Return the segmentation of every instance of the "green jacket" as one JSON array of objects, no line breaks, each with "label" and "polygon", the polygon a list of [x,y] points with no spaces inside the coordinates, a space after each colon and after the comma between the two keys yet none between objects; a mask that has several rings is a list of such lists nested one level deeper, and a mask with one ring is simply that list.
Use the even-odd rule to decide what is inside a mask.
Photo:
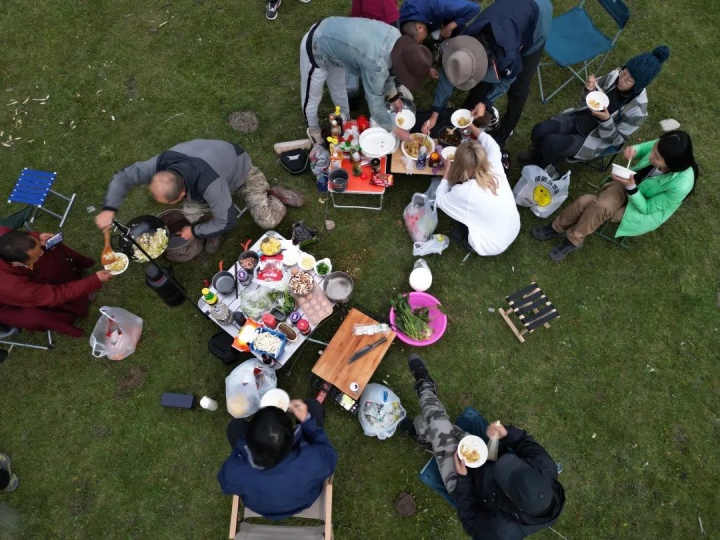
[{"label": "green jacket", "polygon": [[[693,188],[695,179],[693,169],[689,168],[684,171],[675,173],[670,172],[648,178],[641,182],[636,193],[630,196],[623,217],[615,235],[616,237],[627,236],[638,236],[654,230],[664,223],[680,206],[685,198]],[[635,163],[630,169],[637,171],[650,165],[649,156],[657,140],[635,145],[636,152]]]}]

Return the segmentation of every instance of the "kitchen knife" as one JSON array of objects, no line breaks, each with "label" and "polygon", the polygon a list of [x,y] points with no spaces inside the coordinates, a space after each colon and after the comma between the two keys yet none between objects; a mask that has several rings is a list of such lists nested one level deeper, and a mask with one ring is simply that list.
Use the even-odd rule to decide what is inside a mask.
[{"label": "kitchen knife", "polygon": [[353,354],[349,359],[348,364],[352,363],[369,352],[377,346],[387,341],[387,337],[383,337],[375,342],[360,349]]}]

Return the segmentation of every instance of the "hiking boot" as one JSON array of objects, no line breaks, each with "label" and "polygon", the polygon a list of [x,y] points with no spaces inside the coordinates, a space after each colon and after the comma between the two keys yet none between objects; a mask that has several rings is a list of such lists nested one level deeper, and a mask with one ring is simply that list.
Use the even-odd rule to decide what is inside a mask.
[{"label": "hiking boot", "polygon": [[4,453],[0,453],[0,470],[7,471],[10,477],[8,485],[1,491],[8,493],[12,492],[16,490],[19,484],[19,480],[16,474],[13,473],[11,467],[12,463],[12,459],[9,455]]},{"label": "hiking boot", "polygon": [[205,251],[209,254],[215,254],[219,249],[223,236],[214,236],[216,237],[207,238],[205,242]]},{"label": "hiking boot", "polygon": [[583,246],[576,246],[566,238],[561,242],[561,243],[550,251],[549,256],[552,260],[556,262],[561,262],[569,254],[577,250]]},{"label": "hiking boot", "polygon": [[558,232],[550,225],[545,225],[541,226],[535,227],[531,230],[531,236],[537,240],[544,241],[560,237],[565,237],[566,233],[562,232]]},{"label": "hiking boot", "polygon": [[426,440],[419,437],[413,420],[406,416],[398,425],[398,429],[402,432],[409,436],[420,446],[427,450],[433,448],[430,442]]},{"label": "hiking boot", "polygon": [[281,0],[269,0],[267,4],[266,13],[266,18],[269,20],[274,20],[277,18],[278,10],[281,4]]},{"label": "hiking boot", "polygon": [[413,353],[409,357],[408,362],[408,366],[416,382],[414,388],[418,396],[424,383],[428,383],[432,387],[432,391],[436,394],[436,388],[434,380],[430,376],[426,366],[419,355]]}]

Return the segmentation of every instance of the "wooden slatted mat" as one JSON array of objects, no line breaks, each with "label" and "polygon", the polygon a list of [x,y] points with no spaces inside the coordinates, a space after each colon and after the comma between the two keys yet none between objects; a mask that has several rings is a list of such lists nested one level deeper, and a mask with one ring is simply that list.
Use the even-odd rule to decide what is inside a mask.
[{"label": "wooden slatted mat", "polygon": [[[505,310],[501,308],[499,312],[521,343],[525,341],[524,334],[531,332],[541,326],[548,328],[551,321],[559,317],[559,313],[536,283],[508,295],[505,299],[511,308]],[[519,331],[509,316],[514,313],[523,326]]]}]

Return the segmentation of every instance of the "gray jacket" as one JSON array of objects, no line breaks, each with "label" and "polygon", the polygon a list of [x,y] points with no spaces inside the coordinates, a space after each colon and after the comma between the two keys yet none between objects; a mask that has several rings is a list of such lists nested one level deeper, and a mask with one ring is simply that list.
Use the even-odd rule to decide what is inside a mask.
[{"label": "gray jacket", "polygon": [[318,66],[324,69],[335,67],[343,68],[361,79],[371,116],[384,128],[390,131],[395,125],[386,107],[386,98],[397,94],[395,78],[391,73],[392,64],[391,53],[396,42],[401,36],[399,29],[382,22],[363,18],[329,17],[319,23],[313,35],[312,48],[313,57]]},{"label": "gray jacket", "polygon": [[191,201],[204,201],[209,205],[212,215],[212,220],[192,226],[193,236],[200,238],[218,236],[235,227],[236,223],[236,212],[233,205],[231,194],[243,184],[251,165],[250,157],[244,150],[235,144],[218,140],[194,140],[176,145],[169,150],[144,161],[135,163],[117,172],[112,178],[104,200],[103,209],[117,211],[129,189],[136,185],[149,184],[153,175],[161,171],[170,170],[179,174],[185,182],[186,200]]}]

